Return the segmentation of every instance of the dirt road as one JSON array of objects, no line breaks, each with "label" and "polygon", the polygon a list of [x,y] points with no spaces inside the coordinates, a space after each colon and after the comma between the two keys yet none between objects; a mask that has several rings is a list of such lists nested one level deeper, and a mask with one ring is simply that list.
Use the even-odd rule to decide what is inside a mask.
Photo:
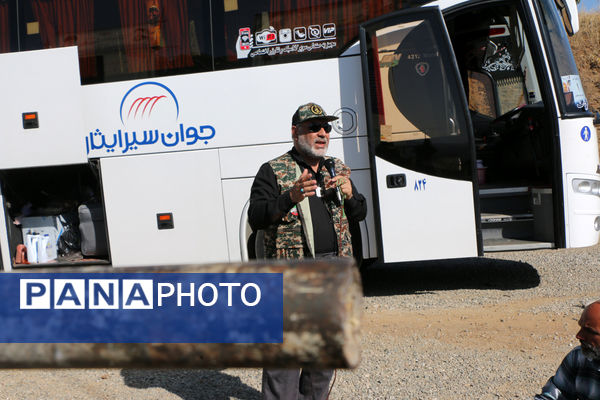
[{"label": "dirt road", "polygon": [[[329,399],[454,399],[531,399],[554,372],[565,354],[576,344],[577,320],[584,304],[600,297],[600,245],[586,249],[552,250],[487,254],[485,258],[442,262],[419,263],[373,269],[363,275],[364,293],[362,336],[362,362],[356,370],[339,370]],[[80,370],[0,370],[0,399],[259,399],[261,371],[256,369],[194,370],[124,370],[114,369]]]}]

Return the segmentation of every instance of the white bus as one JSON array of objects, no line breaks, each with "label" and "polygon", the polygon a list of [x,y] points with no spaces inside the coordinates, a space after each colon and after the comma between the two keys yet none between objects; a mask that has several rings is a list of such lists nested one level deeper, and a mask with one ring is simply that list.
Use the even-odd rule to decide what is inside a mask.
[{"label": "white bus", "polygon": [[3,271],[34,266],[105,264],[119,267],[239,261],[253,255],[246,212],[251,184],[260,164],[291,149],[290,117],[299,104],[314,101],[341,118],[333,124],[329,153],[343,159],[352,169],[352,180],[368,200],[369,214],[354,236],[360,258],[384,263],[481,256],[485,251],[590,246],[598,242],[600,226],[600,175],[596,131],[564,28],[575,34],[579,26],[574,0],[441,1],[428,4],[388,0],[145,0],[0,0],[0,202],[0,248]]}]

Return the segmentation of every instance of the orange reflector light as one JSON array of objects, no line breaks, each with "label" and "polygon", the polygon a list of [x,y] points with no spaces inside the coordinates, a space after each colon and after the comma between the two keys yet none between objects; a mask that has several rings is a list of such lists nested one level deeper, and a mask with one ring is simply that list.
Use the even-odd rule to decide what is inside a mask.
[{"label": "orange reflector light", "polygon": [[22,117],[23,129],[35,129],[39,128],[38,112],[22,112]]},{"label": "orange reflector light", "polygon": [[174,225],[173,214],[171,213],[157,213],[157,227],[159,230],[168,229],[174,229]]}]

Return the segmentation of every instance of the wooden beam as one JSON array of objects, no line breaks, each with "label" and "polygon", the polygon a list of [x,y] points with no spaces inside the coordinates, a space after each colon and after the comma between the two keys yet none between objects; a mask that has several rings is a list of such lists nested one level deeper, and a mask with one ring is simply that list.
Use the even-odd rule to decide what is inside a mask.
[{"label": "wooden beam", "polygon": [[143,272],[246,273],[283,272],[283,343],[255,344],[206,344],[202,343],[154,344],[112,344],[94,343],[72,344],[30,343],[0,343],[0,368],[95,367],[200,368],[255,367],[290,368],[295,367],[353,368],[358,365],[360,358],[359,331],[362,296],[360,276],[353,260],[347,259],[313,259],[305,261],[240,263],[167,267],[121,268],[101,267],[19,270],[14,272],[111,272],[128,273]]}]

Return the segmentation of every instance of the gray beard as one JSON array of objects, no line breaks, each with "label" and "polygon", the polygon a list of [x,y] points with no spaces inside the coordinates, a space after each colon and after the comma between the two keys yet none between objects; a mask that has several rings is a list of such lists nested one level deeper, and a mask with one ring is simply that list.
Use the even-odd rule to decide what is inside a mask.
[{"label": "gray beard", "polygon": [[328,148],[327,144],[323,150],[315,150],[310,143],[309,143],[301,136],[300,136],[297,141],[299,149],[300,149],[301,153],[305,154],[314,159],[318,159],[324,157]]},{"label": "gray beard", "polygon": [[592,361],[600,361],[600,348],[592,346],[588,344],[582,342],[581,345],[582,354],[589,360]]}]

